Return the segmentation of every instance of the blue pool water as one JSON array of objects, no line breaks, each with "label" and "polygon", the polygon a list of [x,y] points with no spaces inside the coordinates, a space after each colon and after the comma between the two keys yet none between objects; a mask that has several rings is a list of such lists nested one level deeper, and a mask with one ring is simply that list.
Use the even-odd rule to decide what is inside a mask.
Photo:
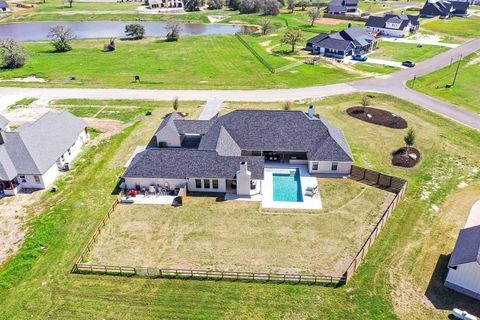
[{"label": "blue pool water", "polygon": [[303,197],[301,188],[301,184],[299,171],[297,168],[294,172],[292,169],[291,173],[273,173],[273,200],[276,201],[299,202],[303,202]]}]

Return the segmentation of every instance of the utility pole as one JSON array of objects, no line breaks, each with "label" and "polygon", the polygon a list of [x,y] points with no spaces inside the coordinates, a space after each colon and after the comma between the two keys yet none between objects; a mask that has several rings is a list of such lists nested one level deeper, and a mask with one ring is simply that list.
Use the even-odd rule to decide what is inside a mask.
[{"label": "utility pole", "polygon": [[452,87],[454,86],[456,81],[459,70],[459,68],[461,63],[462,57],[462,55],[460,55],[460,58],[458,62],[454,78],[452,85]]}]

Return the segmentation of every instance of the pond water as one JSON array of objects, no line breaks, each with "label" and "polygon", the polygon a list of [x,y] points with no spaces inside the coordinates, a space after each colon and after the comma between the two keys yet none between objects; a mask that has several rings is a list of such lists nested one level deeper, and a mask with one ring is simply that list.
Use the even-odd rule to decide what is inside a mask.
[{"label": "pond water", "polygon": [[[0,24],[0,37],[10,37],[20,41],[48,40],[47,35],[51,27],[55,25],[62,25],[70,27],[77,38],[81,39],[86,38],[108,38],[112,37],[121,38],[125,36],[125,26],[133,22],[99,21],[95,21],[89,22],[85,21],[83,22],[34,22],[22,23]],[[200,35],[223,34],[232,34],[242,31],[242,26],[222,24],[182,24],[182,28],[181,35]],[[137,22],[145,27],[145,36],[165,36],[167,33],[166,26],[166,22]]]}]

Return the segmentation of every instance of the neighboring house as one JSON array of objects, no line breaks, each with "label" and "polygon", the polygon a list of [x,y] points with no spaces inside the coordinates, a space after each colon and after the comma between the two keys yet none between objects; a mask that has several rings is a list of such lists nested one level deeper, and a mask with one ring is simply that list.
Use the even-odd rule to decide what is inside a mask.
[{"label": "neighboring house", "polygon": [[57,113],[49,112],[35,122],[25,124],[12,132],[0,130],[0,189],[7,195],[14,195],[23,188],[30,189],[44,189],[52,185],[61,170],[68,169],[71,163],[80,152],[81,148],[88,139],[87,131],[85,122],[68,112]]},{"label": "neighboring house", "polygon": [[0,1],[0,13],[3,12],[9,12],[12,10],[9,7],[7,2],[5,1]]},{"label": "neighboring house", "polygon": [[356,0],[332,0],[328,3],[327,10],[328,14],[342,14],[353,13],[357,13],[358,2],[360,1]]},{"label": "neighboring house", "polygon": [[420,12],[420,16],[430,18],[435,17],[439,17],[443,19],[448,18],[452,16],[466,16],[468,13],[469,5],[469,1],[460,1],[462,0],[454,1],[435,0],[431,1],[427,0],[424,5]]},{"label": "neighboring house", "polygon": [[466,228],[461,230],[456,243],[454,250],[451,255],[448,265],[449,269],[445,283],[445,286],[459,292],[474,298],[480,300],[480,225]]},{"label": "neighboring house", "polygon": [[164,8],[182,8],[184,7],[183,0],[147,0],[148,7],[151,9]]},{"label": "neighboring house", "polygon": [[385,36],[398,37],[403,37],[407,36],[412,33],[416,33],[418,31],[420,23],[419,16],[407,15],[406,14],[398,15],[388,14],[382,17],[376,16],[370,16],[367,21],[365,26],[365,30],[371,33],[379,33]]},{"label": "neighboring house", "polygon": [[239,195],[251,195],[254,189],[258,191],[264,177],[264,169],[271,164],[289,164],[306,166],[310,174],[323,174],[329,176],[348,176],[353,159],[350,149],[341,130],[334,127],[324,119],[314,114],[314,108],[310,107],[307,113],[295,111],[236,110],[226,115],[216,117],[210,120],[185,120],[177,113],[172,113],[160,125],[148,149],[136,154],[123,176],[127,189],[136,189],[147,188],[151,185],[167,186],[172,189],[187,186],[189,191],[207,191],[235,193]]},{"label": "neighboring house", "polygon": [[5,117],[0,114],[0,131],[10,131],[9,121]]},{"label": "neighboring house", "polygon": [[322,33],[312,38],[307,41],[306,49],[315,54],[321,54],[327,57],[338,58],[342,59],[353,54],[362,54],[367,53],[375,49],[377,41],[376,38],[363,29],[353,26],[355,27],[350,27],[339,32],[334,32],[327,34]]}]

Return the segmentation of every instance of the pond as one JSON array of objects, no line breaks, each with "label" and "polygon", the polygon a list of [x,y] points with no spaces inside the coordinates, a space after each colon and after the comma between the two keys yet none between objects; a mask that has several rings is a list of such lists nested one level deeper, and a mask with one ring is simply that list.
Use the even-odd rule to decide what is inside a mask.
[{"label": "pond", "polygon": [[[121,38],[125,36],[125,26],[133,22],[99,21],[95,21],[89,22],[85,21],[83,22],[32,22],[22,23],[0,24],[0,37],[10,37],[20,41],[48,40],[47,35],[51,27],[55,25],[63,25],[71,28],[75,36],[80,39],[89,38],[111,38],[109,37]],[[232,34],[242,31],[242,26],[222,24],[181,24],[182,28],[181,35],[200,35],[223,34]],[[166,26],[166,22],[137,22],[145,27],[145,36],[165,36],[167,33]]]}]

